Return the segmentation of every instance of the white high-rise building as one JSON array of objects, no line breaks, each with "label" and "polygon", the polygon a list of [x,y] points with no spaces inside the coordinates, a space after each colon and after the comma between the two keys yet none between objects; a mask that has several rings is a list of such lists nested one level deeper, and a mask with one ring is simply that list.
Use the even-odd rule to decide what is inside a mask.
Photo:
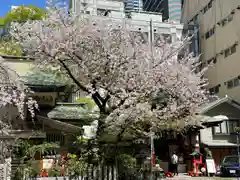
[{"label": "white high-rise building", "polygon": [[145,33],[150,41],[152,41],[161,34],[163,35],[170,36],[172,41],[174,41],[177,39],[181,39],[182,32],[183,26],[182,24],[178,23],[163,22],[161,13],[153,13],[138,11],[125,11],[125,1],[121,0],[72,0],[70,7],[73,13],[83,13],[95,16],[98,18],[104,18],[108,17],[114,22],[121,22],[126,18],[131,23],[132,27],[132,31],[137,31]]}]

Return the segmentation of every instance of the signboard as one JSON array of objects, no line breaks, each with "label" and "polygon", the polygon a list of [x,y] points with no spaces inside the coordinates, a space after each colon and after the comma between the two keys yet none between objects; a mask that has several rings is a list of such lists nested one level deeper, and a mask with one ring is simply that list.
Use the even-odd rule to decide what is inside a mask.
[{"label": "signboard", "polygon": [[33,97],[37,102],[40,106],[51,106],[51,107],[55,106],[56,99],[57,97],[57,93],[53,92],[54,93],[44,92],[40,92],[38,93],[34,93]]},{"label": "signboard", "polygon": [[52,168],[54,164],[54,160],[52,159],[43,159],[42,162],[42,169],[51,169]]},{"label": "signboard", "polygon": [[216,169],[214,159],[206,159],[206,163],[207,169],[208,174],[216,174]]}]

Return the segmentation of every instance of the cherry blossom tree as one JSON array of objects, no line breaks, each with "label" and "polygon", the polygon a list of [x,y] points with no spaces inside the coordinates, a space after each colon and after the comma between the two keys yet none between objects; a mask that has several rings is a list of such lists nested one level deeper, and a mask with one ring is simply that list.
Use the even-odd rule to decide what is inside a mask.
[{"label": "cherry blossom tree", "polygon": [[31,93],[32,93],[22,82],[20,78],[16,72],[14,70],[10,69],[6,61],[0,56],[0,79],[1,83],[0,90],[0,124],[1,128],[0,129],[2,130],[6,128],[6,132],[3,132],[6,134],[9,129],[16,124],[21,124],[21,122],[16,122],[16,120],[24,120],[26,115],[26,110],[28,110],[33,118],[34,116],[34,109],[38,107],[36,101],[31,98]]},{"label": "cherry blossom tree", "polygon": [[178,58],[179,52],[183,50],[188,43],[188,39],[171,43],[167,40],[161,37],[151,45],[145,39],[144,34],[133,32],[130,19],[125,19],[118,21],[105,17],[100,17],[81,14],[66,13],[64,9],[56,9],[50,8],[45,19],[38,21],[28,21],[23,24],[13,24],[11,30],[11,34],[24,49],[27,54],[34,57],[38,65],[59,67],[60,71],[66,75],[80,89],[92,98],[97,105],[101,114],[98,125],[98,133],[101,133],[104,128],[112,129],[122,135],[126,131],[130,133],[134,132],[138,133],[153,131],[159,128],[164,128],[172,126],[180,127],[197,122],[193,120],[195,115],[196,109],[208,99],[208,94],[205,88],[207,80],[203,78],[204,70],[198,71],[199,61],[199,57],[195,57],[191,54],[183,53],[181,59]]},{"label": "cherry blossom tree", "polygon": [[0,55],[0,80],[1,84],[0,85],[0,143],[1,147],[0,154],[0,164],[5,163],[5,160],[11,156],[10,152],[14,143],[15,145],[18,138],[12,134],[12,130],[19,130],[19,127],[24,124],[25,119],[27,110],[29,111],[32,117],[34,117],[34,109],[38,107],[36,101],[31,98],[31,91],[21,83],[21,81],[16,72],[9,68],[8,64],[4,60]]}]

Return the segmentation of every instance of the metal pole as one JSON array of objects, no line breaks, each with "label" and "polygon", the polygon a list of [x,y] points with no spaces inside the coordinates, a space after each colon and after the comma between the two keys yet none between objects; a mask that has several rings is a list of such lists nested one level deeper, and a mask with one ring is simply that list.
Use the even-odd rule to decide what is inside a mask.
[{"label": "metal pole", "polygon": [[150,47],[152,49],[150,49],[153,56],[153,46],[152,48],[153,44],[153,31],[152,18],[150,21]]},{"label": "metal pole", "polygon": [[240,160],[239,155],[240,155],[239,148],[239,133],[237,133],[237,150],[238,160],[240,164]]},{"label": "metal pole", "polygon": [[151,146],[151,156],[150,161],[151,159],[150,166],[150,179],[152,180],[153,178],[153,163],[152,165],[153,161],[153,158],[156,158],[152,156],[154,155],[154,133],[151,133],[150,139],[151,141],[150,140]]}]

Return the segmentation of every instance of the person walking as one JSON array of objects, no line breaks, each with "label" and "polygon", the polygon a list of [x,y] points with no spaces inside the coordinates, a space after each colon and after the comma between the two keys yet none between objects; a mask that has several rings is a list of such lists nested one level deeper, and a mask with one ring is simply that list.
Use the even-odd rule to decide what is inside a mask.
[{"label": "person walking", "polygon": [[174,151],[173,154],[171,158],[172,164],[172,168],[174,175],[178,175],[178,157]]}]

